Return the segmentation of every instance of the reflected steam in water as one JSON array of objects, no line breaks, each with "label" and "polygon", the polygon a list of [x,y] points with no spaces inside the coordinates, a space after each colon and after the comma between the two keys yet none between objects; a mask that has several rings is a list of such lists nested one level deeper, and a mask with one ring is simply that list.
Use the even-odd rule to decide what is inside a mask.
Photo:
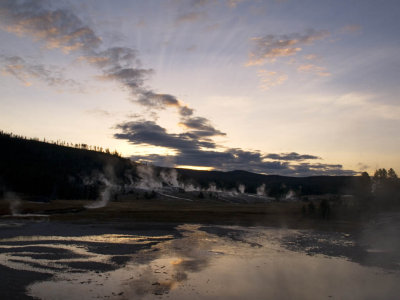
[{"label": "reflected steam in water", "polygon": [[[13,230],[22,234],[0,238],[0,264],[22,273],[27,271],[49,274],[49,280],[32,282],[26,288],[26,294],[41,299],[144,299],[244,299],[340,299],[396,299],[400,292],[400,272],[394,267],[398,261],[382,266],[364,264],[357,256],[361,253],[371,253],[370,249],[361,249],[356,240],[348,235],[337,233],[325,233],[256,227],[187,225],[161,230],[132,229],[126,228],[109,230],[94,226],[85,229],[87,234],[75,234],[82,231],[81,224],[69,228],[70,234],[50,235],[24,234],[24,226],[15,226]],[[48,231],[56,225],[62,233],[64,224],[37,225],[37,230]]]}]

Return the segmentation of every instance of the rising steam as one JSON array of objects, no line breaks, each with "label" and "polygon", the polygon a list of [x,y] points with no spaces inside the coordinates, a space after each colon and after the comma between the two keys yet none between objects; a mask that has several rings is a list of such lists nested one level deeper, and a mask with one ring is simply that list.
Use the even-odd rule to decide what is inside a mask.
[{"label": "rising steam", "polygon": [[[89,209],[105,207],[117,193],[126,192],[132,192],[138,195],[147,193],[151,190],[151,194],[171,198],[189,201],[194,201],[189,197],[208,197],[220,199],[224,201],[231,201],[230,199],[238,199],[243,196],[247,199],[251,197],[259,198],[255,201],[269,201],[270,199],[266,196],[265,183],[258,187],[256,195],[246,193],[246,185],[240,184],[235,188],[228,190],[217,187],[216,183],[212,182],[204,189],[192,181],[185,182],[179,175],[177,169],[168,169],[156,167],[149,165],[137,165],[135,172],[126,172],[124,178],[124,183],[118,183],[115,173],[112,166],[107,166],[103,173],[97,173],[89,178],[84,179],[87,185],[100,184],[102,188],[98,199],[91,204],[84,206]],[[178,193],[192,193],[184,196]],[[287,195],[288,200],[292,195]]]},{"label": "rising steam", "polygon": [[103,190],[101,191],[99,199],[92,203],[85,206],[85,208],[92,209],[105,207],[110,201],[113,195],[119,191],[120,191],[121,187],[120,185],[116,184],[115,175],[114,170],[112,166],[108,165],[105,169],[105,173],[99,173],[95,175],[90,178],[86,179],[86,184],[92,184],[95,182],[100,182],[103,186]]},{"label": "rising steam", "polygon": [[14,193],[12,192],[6,192],[5,195],[5,199],[9,204],[10,213],[14,216],[20,214],[21,199]]},{"label": "rising steam", "polygon": [[261,196],[265,196],[266,195],[265,188],[265,184],[260,185],[262,186],[257,187],[256,191],[257,195]]}]

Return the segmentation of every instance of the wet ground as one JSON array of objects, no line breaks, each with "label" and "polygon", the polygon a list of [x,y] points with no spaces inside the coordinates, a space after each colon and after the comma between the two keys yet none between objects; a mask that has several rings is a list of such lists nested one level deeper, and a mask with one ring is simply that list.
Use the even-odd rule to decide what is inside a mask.
[{"label": "wet ground", "polygon": [[352,233],[260,227],[225,226],[192,224],[122,223],[104,223],[98,225],[56,222],[45,220],[2,220],[0,224],[0,299],[234,299],[397,299],[400,294],[400,220],[398,215],[389,214],[370,221],[362,230]]}]

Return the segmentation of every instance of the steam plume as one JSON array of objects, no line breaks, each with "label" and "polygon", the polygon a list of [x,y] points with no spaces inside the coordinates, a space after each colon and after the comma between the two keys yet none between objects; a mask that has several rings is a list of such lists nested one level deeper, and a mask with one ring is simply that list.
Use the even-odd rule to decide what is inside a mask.
[{"label": "steam plume", "polygon": [[13,216],[18,215],[20,212],[21,200],[15,193],[11,192],[7,192],[6,194],[5,192],[5,200],[9,203],[9,207],[10,211]]},{"label": "steam plume", "polygon": [[101,182],[104,186],[102,191],[98,200],[93,203],[86,205],[85,208],[92,209],[105,207],[110,201],[112,196],[122,188],[114,182],[116,182],[113,167],[108,165],[105,169],[105,174],[101,173],[88,180],[87,184],[93,183],[93,181],[97,181]]}]

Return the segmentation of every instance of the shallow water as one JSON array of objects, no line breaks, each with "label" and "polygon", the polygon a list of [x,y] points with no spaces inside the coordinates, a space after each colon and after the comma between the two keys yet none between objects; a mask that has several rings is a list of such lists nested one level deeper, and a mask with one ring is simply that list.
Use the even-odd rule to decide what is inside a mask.
[{"label": "shallow water", "polygon": [[375,250],[377,245],[360,243],[360,239],[343,233],[306,231],[257,227],[189,225],[181,225],[171,228],[154,229],[121,227],[115,225],[99,226],[42,223],[29,224],[16,224],[3,227],[0,242],[0,264],[21,273],[28,271],[49,275],[45,281],[32,281],[25,289],[25,294],[42,299],[210,299],[397,299],[400,294],[400,282],[399,259],[397,255],[384,256],[384,261],[375,259],[386,249]]}]

